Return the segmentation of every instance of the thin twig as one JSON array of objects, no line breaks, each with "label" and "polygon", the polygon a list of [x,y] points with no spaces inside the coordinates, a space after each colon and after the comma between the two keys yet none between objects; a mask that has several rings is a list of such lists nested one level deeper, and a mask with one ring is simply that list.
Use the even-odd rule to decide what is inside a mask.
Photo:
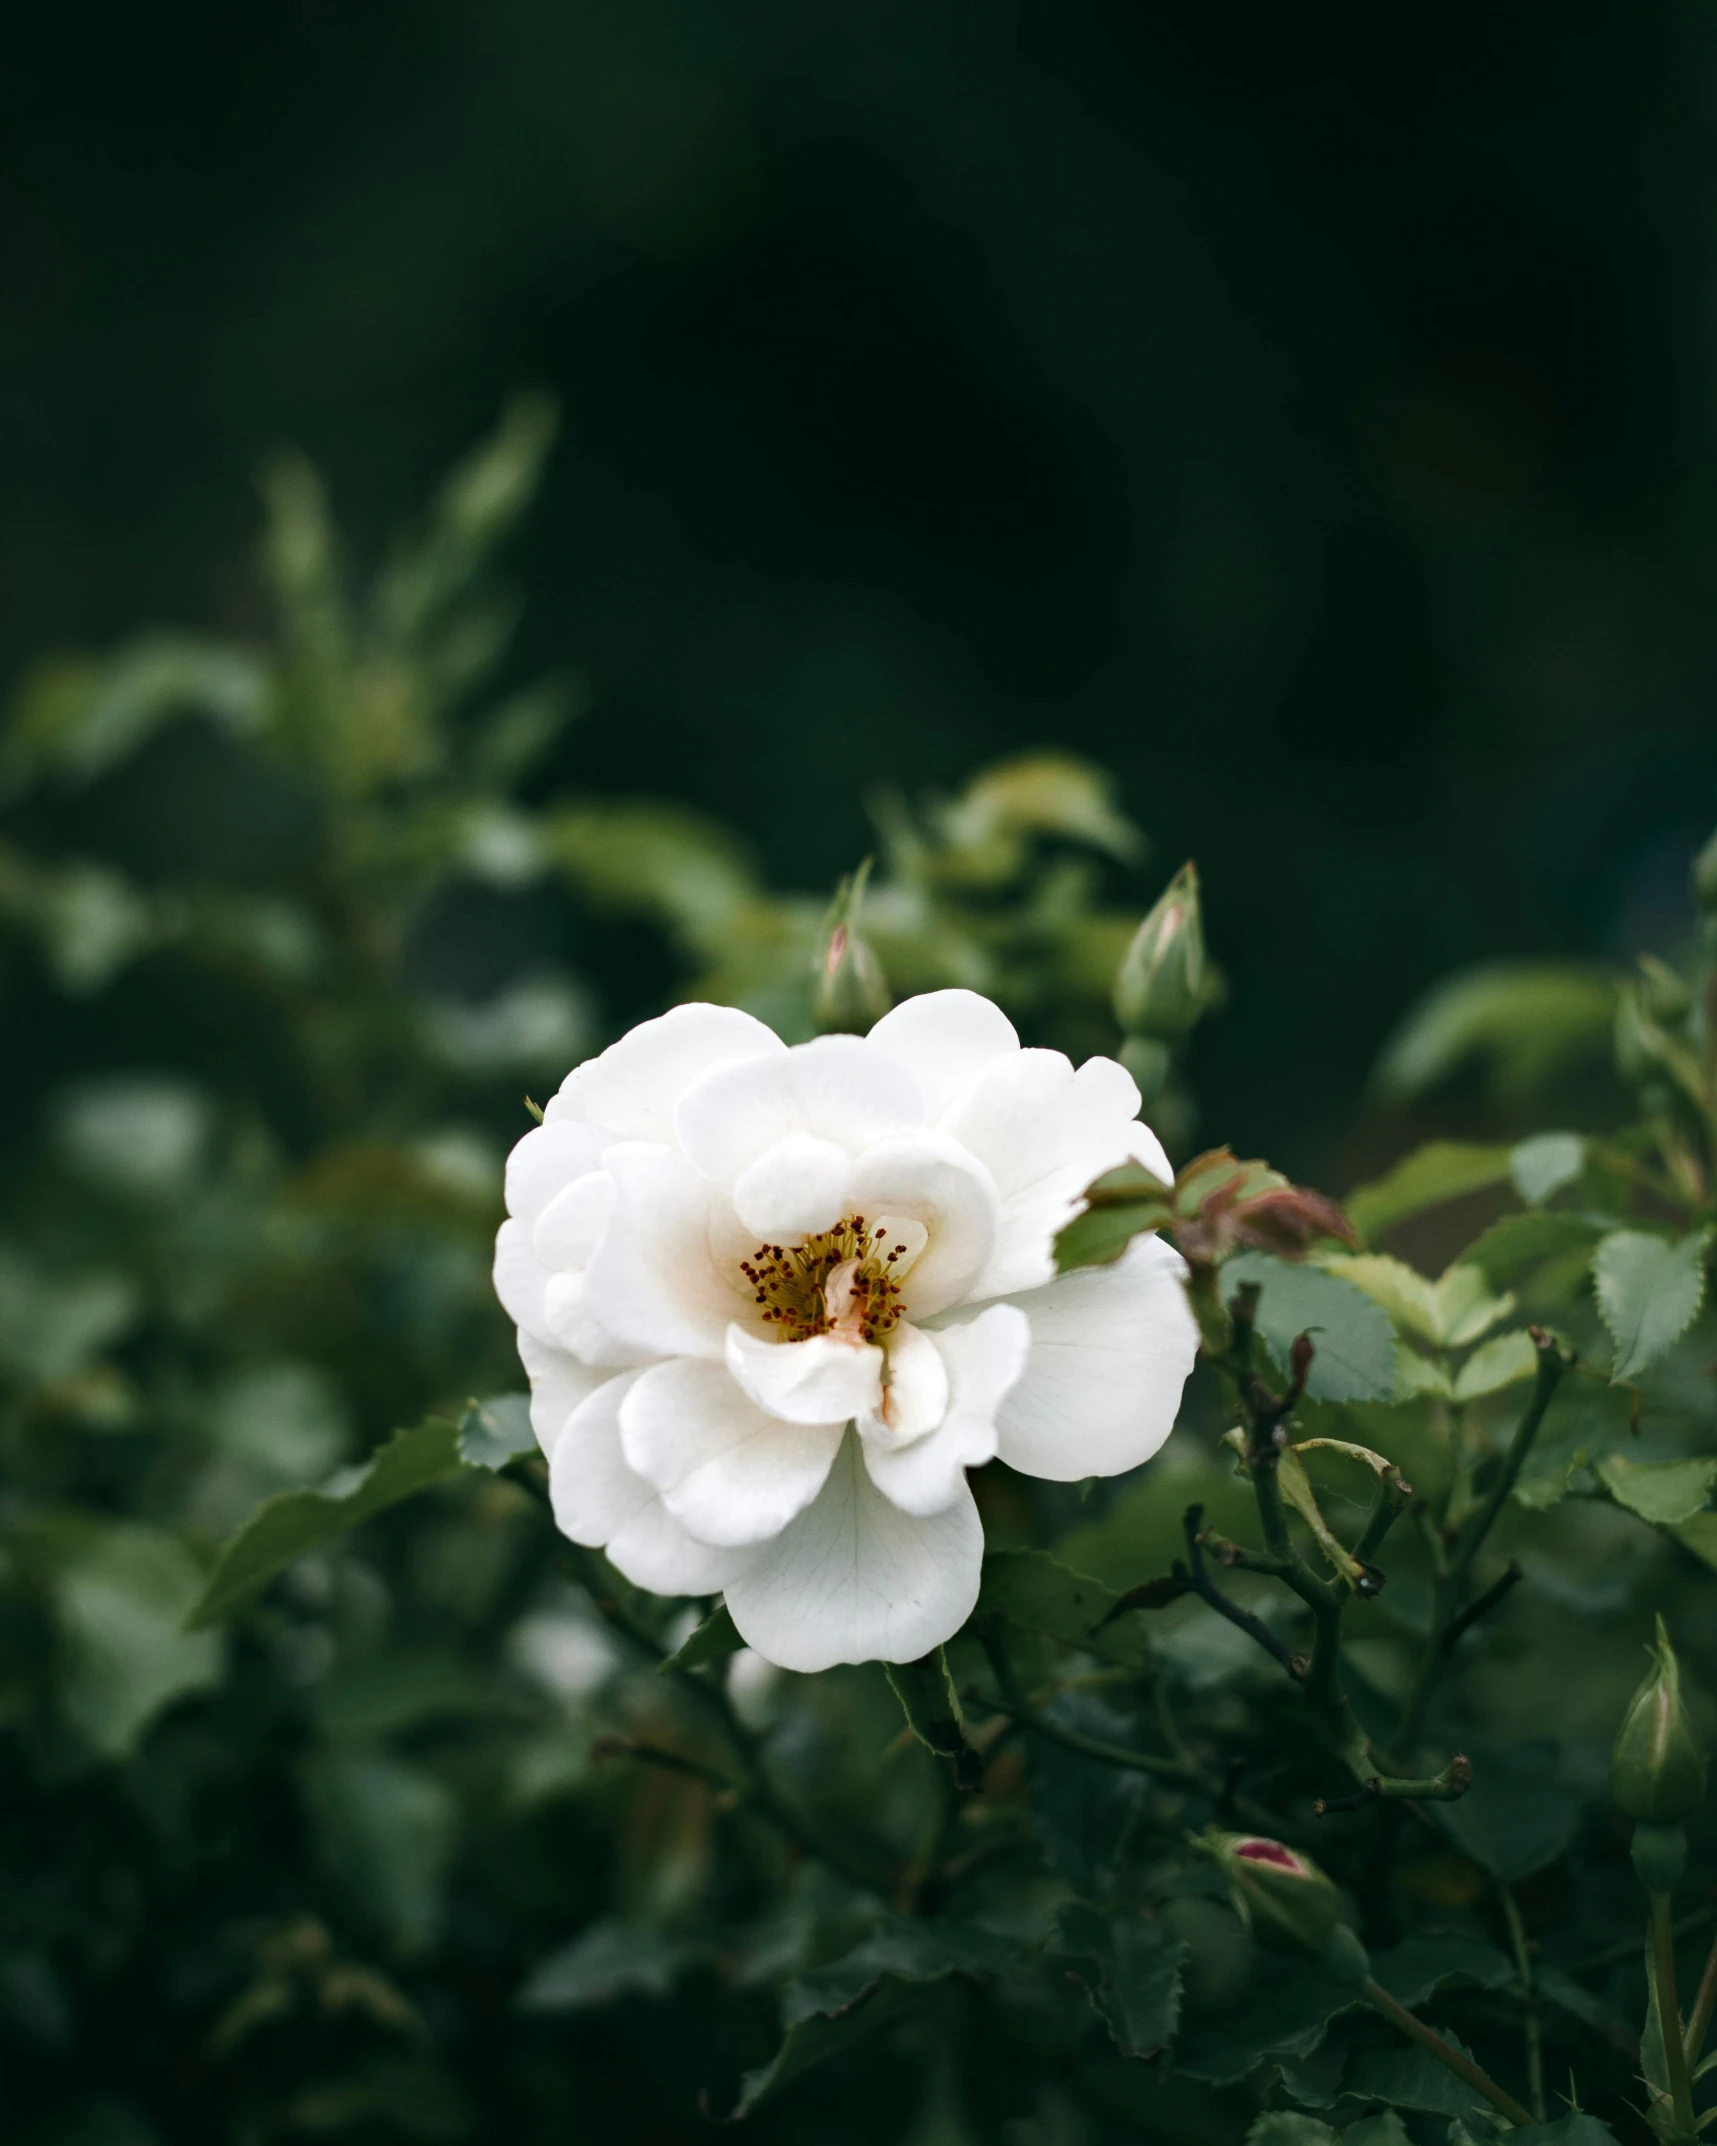
[{"label": "thin twig", "polygon": [[[1717,1940],[1714,1941],[1706,1961],[1686,2028],[1686,2051],[1689,2068],[1696,2066],[1717,2004]],[[1688,1926],[1689,1917],[1675,1927],[1677,1935]]]},{"label": "thin twig", "polygon": [[1530,2112],[1496,2083],[1467,2055],[1418,2018],[1372,1978],[1367,1978],[1363,1985],[1365,1998],[1400,2030],[1464,2080],[1516,2126],[1530,2125],[1534,2120]]},{"label": "thin twig", "polygon": [[1529,2096],[1535,2120],[1543,2124],[1546,2110],[1543,2069],[1542,2027],[1537,1999],[1531,1951],[1514,1893],[1510,1886],[1502,1883],[1498,1889],[1523,1994],[1523,2020]]},{"label": "thin twig", "polygon": [[1512,1560],[1501,1576],[1478,1597],[1458,1613],[1445,1628],[1438,1643],[1444,1655],[1451,1653],[1467,1630],[1497,1607],[1524,1577],[1523,1569]]}]

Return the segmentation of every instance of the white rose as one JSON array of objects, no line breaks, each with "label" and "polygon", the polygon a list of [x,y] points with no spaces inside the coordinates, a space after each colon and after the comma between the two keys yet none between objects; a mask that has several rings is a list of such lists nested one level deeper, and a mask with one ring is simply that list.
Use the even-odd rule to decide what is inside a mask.
[{"label": "white rose", "polygon": [[903,1002],[862,1038],[836,1034],[791,1049],[745,1012],[692,1003],[642,1025],[572,1073],[509,1159],[494,1284],[517,1329],[558,1525],[645,1589],[681,1596],[723,1591],[737,1629],[761,1657],[791,1670],[920,1657],[959,1629],[977,1599],[984,1535],[965,1471],[998,1457],[1019,1471],[1062,1482],[1124,1471],[1152,1456],[1170,1433],[1198,1340],[1173,1249],[1146,1237],[1113,1266],[1056,1276],[1052,1242],[1092,1178],[1130,1157],[1170,1174],[1130,1076],[1115,1062],[1024,1049],[1001,1010],[971,991],[947,990]]}]

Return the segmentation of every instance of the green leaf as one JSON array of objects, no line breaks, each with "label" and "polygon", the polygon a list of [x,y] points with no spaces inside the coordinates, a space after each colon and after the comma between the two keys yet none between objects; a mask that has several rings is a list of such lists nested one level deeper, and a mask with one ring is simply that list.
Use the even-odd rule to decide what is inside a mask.
[{"label": "green leaf", "polygon": [[1389,1320],[1379,1306],[1353,1285],[1313,1265],[1286,1262],[1264,1253],[1247,1251],[1229,1260],[1222,1269],[1223,1295],[1228,1300],[1239,1282],[1257,1282],[1261,1288],[1256,1327],[1277,1367],[1285,1369],[1293,1342],[1301,1332],[1311,1332],[1316,1351],[1305,1388],[1308,1398],[1335,1402],[1391,1399],[1395,1384],[1395,1341]]},{"label": "green leaf", "polygon": [[[1152,1786],[1144,1774],[1112,1767],[1044,1739],[1033,1739],[1029,1747],[1032,1785],[1031,1820],[1049,1862],[1074,1890],[1088,1899],[1104,1899],[1113,1889]],[[1136,1733],[1131,1718],[1091,1692],[1075,1690],[1059,1694],[1041,1709],[1050,1720],[1069,1731],[1126,1746]]]},{"label": "green leaf", "polygon": [[1529,1334],[1518,1330],[1493,1337],[1473,1352],[1454,1381],[1454,1399],[1467,1402],[1535,1377],[1538,1366],[1538,1354]]},{"label": "green leaf", "polygon": [[902,1921],[886,1926],[839,1961],[789,1983],[783,2005],[784,2040],[769,2063],[745,2074],[737,2101],[724,2120],[737,2123],[810,2068],[848,2049],[911,2007],[917,1989],[957,1973],[976,1975],[1003,1972],[1017,1962],[1018,1945],[974,1926],[940,1922]]},{"label": "green leaf", "polygon": [[1341,2146],[1413,2146],[1410,2137],[1398,2114],[1391,2108],[1365,2117],[1343,2129],[1341,2136]]},{"label": "green leaf", "polygon": [[1372,1976],[1403,2005],[1414,2010],[1438,1990],[1450,1984],[1463,1984],[1485,1989],[1498,1989],[1513,1980],[1515,1970],[1509,1958],[1493,1945],[1459,1932],[1421,1932],[1384,1952],[1372,1955]]},{"label": "green leaf", "polygon": [[1413,1215],[1456,1198],[1509,1181],[1510,1150],[1504,1147],[1438,1140],[1419,1148],[1394,1167],[1383,1179],[1356,1189],[1343,1203],[1348,1216],[1364,1238],[1371,1241]]},{"label": "green leaf", "polygon": [[660,1664],[660,1673],[709,1665],[719,1662],[744,1649],[746,1645],[724,1603],[718,1604],[692,1631],[677,1651]]},{"label": "green leaf", "polygon": [[253,1599],[275,1577],[303,1555],[335,1539],[387,1507],[461,1471],[460,1429],[448,1422],[430,1418],[417,1427],[396,1432],[368,1462],[335,1478],[331,1487],[286,1492],[265,1502],[225,1544],[202,1594],[185,1620],[187,1631],[195,1631],[225,1620]]},{"label": "green leaf", "polygon": [[1242,2080],[1265,2058],[1304,2058],[1321,2043],[1331,2020],[1362,2002],[1353,1986],[1329,1981],[1303,1960],[1261,1955],[1253,1981],[1221,2010],[1186,2023],[1176,2043],[1175,2069],[1212,2085],[1228,2085]]},{"label": "green leaf", "polygon": [[733,919],[757,893],[756,875],[744,846],[719,825],[686,808],[606,801],[600,806],[557,809],[537,823],[540,852],[594,904],[651,915],[677,932],[691,946],[713,953],[720,951]]},{"label": "green leaf", "polygon": [[1589,2112],[1574,2110],[1550,2122],[1513,2129],[1506,2134],[1510,2146],[1618,2146],[1615,2133],[1605,2122]]},{"label": "green leaf", "polygon": [[955,1778],[961,1788],[975,1788],[982,1782],[982,1761],[965,1738],[962,1710],[943,1646],[930,1654],[908,1663],[883,1663],[887,1680],[901,1705],[909,1728],[920,1744],[952,1766]]},{"label": "green leaf", "polygon": [[1063,1907],[1057,1922],[1051,1949],[1072,1963],[1069,1974],[1085,1989],[1092,2006],[1106,2024],[1115,2043],[1126,2056],[1147,2059],[1157,2054],[1173,2037],[1179,2019],[1182,1971],[1189,1947],[1157,1922],[1132,1914],[1105,1914],[1079,1901]]},{"label": "green leaf", "polygon": [[1337,2134],[1330,2124],[1301,2112],[1280,2109],[1267,2111],[1256,2119],[1246,2135],[1245,2146],[1336,2146]]},{"label": "green leaf", "polygon": [[1397,1326],[1444,1350],[1469,1346],[1515,1308],[1512,1295],[1492,1295],[1479,1268],[1458,1263],[1433,1282],[1400,1260],[1386,1254],[1330,1254],[1317,1262],[1324,1270],[1352,1283],[1382,1306]]},{"label": "green leaf", "polygon": [[1704,1296],[1704,1258],[1711,1233],[1705,1228],[1674,1243],[1642,1231],[1620,1230],[1604,1238],[1594,1258],[1594,1273],[1599,1310],[1617,1350],[1611,1379],[1617,1383],[1636,1379],[1664,1356],[1696,1317]]},{"label": "green leaf", "polygon": [[1148,1638],[1136,1617],[1124,1617],[1105,1623],[1120,1598],[1116,1590],[1072,1570],[1048,1552],[1023,1547],[986,1551],[977,1614],[999,1615],[1014,1625],[1122,1666],[1141,1669],[1151,1658]]},{"label": "green leaf", "polygon": [[1372,1076],[1372,1091],[1383,1101],[1400,1104],[1439,1086],[1463,1065],[1476,1059],[1486,1067],[1492,1091],[1503,1100],[1524,1101],[1561,1070],[1604,1051],[1610,1042],[1617,988],[1610,973],[1592,966],[1562,962],[1503,961],[1461,971],[1437,986],[1413,1009],[1386,1045]]},{"label": "green leaf", "polygon": [[1677,1540],[1712,1569],[1717,1570],[1717,1512],[1700,1512],[1674,1527],[1673,1532]]},{"label": "green leaf", "polygon": [[1595,1243],[1603,1233],[1603,1225],[1585,1216],[1564,1213],[1534,1212],[1503,1217],[1488,1227],[1461,1257],[1461,1263],[1481,1269],[1493,1286],[1510,1280],[1528,1268],[1560,1254]]},{"label": "green leaf", "polygon": [[71,1724],[105,1757],[119,1757],[133,1749],[151,1721],[173,1700],[219,1683],[224,1651],[218,1634],[186,1632],[185,1615],[201,1591],[203,1574],[188,1550],[170,1533],[136,1522],[114,1520],[79,1530],[52,1563],[51,1588],[62,1647],[60,1701]]},{"label": "green leaf", "polygon": [[316,1830],[320,1858],[330,1876],[397,1955],[415,1954],[427,1948],[439,1926],[443,1883],[458,1839],[459,1812],[455,1797],[442,1783],[420,1768],[378,1756],[323,1753],[304,1762],[303,1790]]},{"label": "green leaf", "polygon": [[1559,1783],[1555,1777],[1558,1754],[1555,1745],[1521,1745],[1475,1755],[1473,1787],[1459,1801],[1431,1806],[1443,1828],[1466,1855],[1504,1883],[1517,1883],[1554,1863],[1571,1843],[1584,1809],[1580,1793]]},{"label": "green leaf", "polygon": [[515,2007],[527,2013],[568,2013],[604,2005],[625,1994],[665,1997],[683,1969],[697,1957],[697,1949],[684,1940],[637,1922],[610,1917],[591,1924],[578,1936],[538,1961],[514,1999]]},{"label": "green leaf", "polygon": [[[1429,2052],[1414,2045],[1359,2049],[1350,2056],[1343,2091],[1360,2099],[1378,2100],[1396,2108],[1455,2118],[1487,2106],[1473,2088]],[[1459,2039],[1445,2028],[1441,2030],[1445,2039],[1470,2056]]]},{"label": "green leaf", "polygon": [[1129,1162],[1100,1176],[1085,1192],[1086,1208],[1056,1235],[1055,1252],[1058,1272],[1113,1263],[1139,1234],[1162,1227],[1172,1218],[1171,1190],[1140,1164]]},{"label": "green leaf", "polygon": [[1579,1178],[1585,1166],[1586,1142],[1578,1134],[1553,1132],[1535,1136],[1518,1144],[1511,1152],[1510,1176],[1516,1190],[1527,1207],[1542,1207],[1555,1193]]},{"label": "green leaf", "polygon": [[1678,1526],[1704,1511],[1717,1475],[1717,1458],[1702,1457],[1656,1462],[1635,1460],[1624,1454],[1610,1454],[1595,1462],[1594,1471],[1616,1502],[1648,1522],[1662,1526]]},{"label": "green leaf", "polygon": [[465,1463],[497,1470],[522,1454],[540,1450],[531,1424],[529,1396],[520,1394],[505,1394],[481,1402],[471,1401],[460,1423],[458,1454]]}]

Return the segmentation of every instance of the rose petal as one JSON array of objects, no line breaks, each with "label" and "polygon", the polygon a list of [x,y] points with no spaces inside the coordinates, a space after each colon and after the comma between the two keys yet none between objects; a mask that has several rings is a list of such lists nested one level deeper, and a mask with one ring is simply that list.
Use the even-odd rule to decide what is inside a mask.
[{"label": "rose petal", "polygon": [[992,1460],[997,1450],[996,1416],[1002,1400],[1026,1368],[1031,1341],[1029,1321],[1015,1305],[992,1305],[975,1319],[927,1333],[943,1364],[949,1401],[939,1426],[915,1443],[893,1446],[867,1438],[863,1456],[872,1481],[891,1501],[908,1513],[923,1516],[944,1511],[961,1497],[966,1469]]},{"label": "rose petal", "polygon": [[502,1223],[497,1233],[492,1275],[494,1289],[501,1304],[517,1326],[552,1345],[554,1338],[543,1299],[549,1276],[532,1249],[529,1224],[512,1218]]},{"label": "rose petal", "polygon": [[571,1413],[613,1375],[610,1371],[593,1367],[560,1348],[549,1346],[520,1327],[517,1336],[518,1352],[530,1382],[530,1414],[532,1426],[543,1454],[551,1459],[555,1445]]},{"label": "rose petal", "polygon": [[867,1040],[913,1072],[923,1093],[927,1125],[939,1125],[988,1066],[1019,1051],[1018,1035],[1000,1009],[979,994],[963,989],[947,989],[905,999],[872,1027]]},{"label": "rose petal", "polygon": [[960,1145],[939,1133],[898,1134],[874,1144],[855,1164],[852,1193],[855,1210],[870,1219],[891,1215],[922,1222],[928,1240],[906,1279],[901,1296],[916,1321],[963,1300],[993,1254],[999,1203],[989,1171]]},{"label": "rose petal", "polygon": [[505,1174],[505,1198],[509,1215],[531,1223],[564,1187],[597,1167],[609,1138],[592,1126],[573,1122],[544,1123],[532,1128],[517,1142],[507,1159]]},{"label": "rose petal", "polygon": [[692,1002],[639,1025],[597,1057],[574,1069],[545,1110],[545,1122],[583,1121],[619,1139],[674,1143],[673,1112],[684,1090],[712,1067],[730,1060],[764,1054],[785,1055],[786,1047],[768,1026],[738,1009]]},{"label": "rose petal", "polygon": [[714,1069],[686,1090],[675,1118],[681,1149],[707,1176],[732,1185],[757,1158],[792,1134],[809,1134],[856,1154],[885,1133],[922,1124],[923,1106],[915,1078],[898,1062],[855,1035],[829,1035],[771,1057],[757,1057]]},{"label": "rose petal", "polygon": [[741,1635],[761,1656],[783,1668],[809,1673],[847,1662],[915,1660],[953,1635],[969,1616],[978,1598],[984,1531],[969,1490],[963,1486],[948,1509],[926,1519],[908,1515],[877,1490],[864,1466],[857,1432],[847,1433],[818,1498],[774,1539],[757,1550],[726,1591],[726,1604]]},{"label": "rose petal", "polygon": [[864,1437],[882,1447],[904,1446],[931,1433],[947,1414],[950,1393],[948,1367],[933,1337],[904,1320],[888,1337],[886,1347],[886,1373],[880,1403],[860,1417],[858,1427]]},{"label": "rose petal", "polygon": [[883,1350],[873,1345],[822,1335],[791,1343],[766,1340],[733,1323],[726,1332],[725,1361],[732,1378],[757,1406],[776,1419],[793,1424],[839,1425],[879,1404],[884,1372]]},{"label": "rose petal", "polygon": [[617,1189],[613,1213],[585,1276],[582,1308],[619,1341],[657,1356],[697,1355],[721,1360],[728,1323],[747,1308],[749,1286],[736,1263],[722,1265],[711,1251],[715,1190],[687,1162],[664,1146],[623,1142],[609,1149],[604,1164]]},{"label": "rose petal", "polygon": [[787,1424],[759,1409],[722,1367],[687,1357],[646,1370],[625,1395],[621,1410],[621,1441],[627,1464],[659,1489],[666,1509],[698,1539],[723,1547],[761,1542],[776,1534],[818,1494],[841,1438],[841,1425]]},{"label": "rose petal", "polygon": [[764,1151],[741,1174],[733,1189],[733,1205],[747,1232],[757,1241],[798,1243],[814,1233],[831,1230],[848,1211],[853,1159],[846,1148],[808,1133],[791,1133]]},{"label": "rose petal", "polygon": [[1150,1458],[1168,1438],[1198,1346],[1198,1332],[1183,1288],[1184,1262],[1157,1237],[1139,1239],[1116,1264],[1073,1272],[1016,1300],[1030,1320],[1031,1352],[1024,1374],[999,1408],[998,1457],[1021,1472],[1060,1482],[1120,1473]]}]

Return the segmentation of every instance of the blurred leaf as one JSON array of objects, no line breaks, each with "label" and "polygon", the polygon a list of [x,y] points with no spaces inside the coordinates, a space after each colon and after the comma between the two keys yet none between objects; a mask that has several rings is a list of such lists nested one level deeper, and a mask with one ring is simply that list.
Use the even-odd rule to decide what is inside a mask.
[{"label": "blurred leaf", "polygon": [[496,1679],[454,1652],[386,1647],[340,1658],[315,1687],[315,1709],[326,1735],[333,1740],[369,1739],[393,1734],[432,1721],[491,1713],[503,1688]]},{"label": "blurred leaf", "polygon": [[1717,1512],[1702,1511],[1676,1525],[1672,1531],[1678,1541],[1713,1570],[1717,1570]]},{"label": "blurred leaf", "polygon": [[60,1697],[68,1719],[107,1758],[126,1755],[161,1709],[185,1694],[214,1687],[221,1675],[223,1649],[218,1634],[186,1632],[183,1621],[202,1588],[202,1573],[189,1552],[173,1535],[135,1521],[104,1521],[78,1533],[54,1562],[51,1584],[64,1655]]},{"label": "blurred leaf", "polygon": [[1461,1262],[1483,1270],[1493,1286],[1513,1279],[1522,1271],[1556,1255],[1595,1243],[1603,1233],[1603,1225],[1583,1216],[1564,1213],[1534,1212],[1503,1217],[1489,1226],[1461,1257]]},{"label": "blurred leaf", "polygon": [[911,2007],[916,1989],[959,1973],[975,1975],[1005,1972],[1018,1958],[1014,1943],[970,1924],[913,1921],[889,1924],[841,1959],[789,1984],[783,2002],[784,2040],[769,2064],[746,2073],[727,2122],[743,2121],[784,2086],[828,2058],[846,2050]]},{"label": "blurred leaf", "polygon": [[1538,1366],[1537,1351],[1528,1333],[1516,1331],[1492,1337],[1475,1350],[1455,1378],[1453,1398],[1465,1403],[1535,1377]]},{"label": "blurred leaf", "polygon": [[1513,1296],[1491,1294],[1481,1270],[1465,1263],[1452,1266],[1433,1282],[1399,1260],[1383,1254],[1329,1255],[1318,1260],[1324,1270],[1352,1283],[1385,1308],[1396,1325],[1443,1349],[1465,1348],[1514,1309]]},{"label": "blurred leaf", "polygon": [[1182,1971],[1189,1947],[1159,1922],[1131,1914],[1107,1915],[1077,1901],[1061,1909],[1051,1947],[1066,1960],[1119,2049],[1129,2057],[1149,2059],[1159,2053],[1173,2037],[1179,2019]]},{"label": "blurred leaf", "polygon": [[718,1663],[743,1650],[746,1645],[724,1603],[718,1604],[693,1630],[675,1653],[665,1659],[660,1666],[663,1672],[673,1669],[689,1669]]},{"label": "blurred leaf", "polygon": [[136,1285],[123,1275],[97,1271],[52,1276],[34,1268],[10,1248],[0,1247],[0,1367],[33,1384],[50,1385],[74,1378],[105,1350],[124,1338],[142,1310]]},{"label": "blurred leaf", "polygon": [[982,1779],[982,1762],[965,1738],[962,1710],[943,1647],[938,1647],[933,1653],[912,1662],[883,1664],[887,1681],[899,1701],[912,1734],[922,1746],[952,1765],[956,1781],[962,1788],[975,1788]]},{"label": "blurred leaf", "polygon": [[[1107,1766],[1045,1739],[1035,1739],[1030,1746],[1033,1825],[1055,1870],[1085,1899],[1102,1901],[1113,1891],[1128,1843],[1151,1790],[1147,1776]],[[1126,1744],[1133,1732],[1129,1718],[1091,1692],[1069,1691],[1055,1696],[1041,1710],[1051,1721],[1068,1730],[1112,1743]]]},{"label": "blurred leaf", "polygon": [[1383,1101],[1400,1105],[1442,1084],[1463,1065],[1476,1059],[1484,1065],[1491,1088],[1501,1098],[1518,1101],[1533,1096],[1557,1073],[1608,1048],[1618,988],[1610,973],[1587,965],[1550,962],[1498,962],[1460,972],[1433,989],[1408,1016],[1385,1047],[1372,1076],[1372,1090]]},{"label": "blurred leaf", "polygon": [[399,1431],[363,1466],[347,1471],[324,1489],[286,1492],[264,1503],[225,1545],[185,1626],[193,1631],[225,1620],[255,1597],[272,1579],[306,1553],[331,1542],[377,1512],[462,1469],[457,1426],[431,1418],[415,1428]]},{"label": "blurred leaf", "polygon": [[1661,1359],[1692,1323],[1703,1301],[1705,1257],[1710,1230],[1700,1230],[1676,1243],[1639,1231],[1622,1229],[1604,1238],[1594,1256],[1593,1269],[1599,1310],[1616,1347],[1612,1381],[1634,1380]]},{"label": "blurred leaf", "polygon": [[544,815],[538,826],[542,854],[590,901],[604,907],[643,912],[680,933],[693,946],[717,953],[736,914],[752,897],[757,883],[747,851],[730,833],[700,815],[679,807],[606,802],[599,807],[559,809]]},{"label": "blurred leaf", "polygon": [[457,1842],[459,1813],[453,1793],[422,1769],[380,1756],[322,1753],[303,1763],[304,1796],[315,1823],[320,1854],[329,1874],[398,1955],[410,1955],[426,1949],[439,1925],[443,1882]]},{"label": "blurred leaf", "polygon": [[1114,780],[1104,771],[1071,755],[1055,752],[1024,753],[979,773],[939,815],[940,831],[960,869],[984,880],[1002,879],[1020,867],[1022,837],[1050,835],[1083,842],[1124,862],[1137,862],[1146,848],[1140,833],[1116,807]]},{"label": "blurred leaf", "polygon": [[1616,1502],[1654,1525],[1673,1526],[1689,1520],[1704,1509],[1717,1478],[1717,1459],[1705,1457],[1656,1462],[1635,1460],[1624,1454],[1609,1454],[1594,1463],[1594,1471]]},{"label": "blurred leaf", "polygon": [[513,2001],[519,2010],[532,2013],[565,2013],[606,2005],[622,1995],[665,1996],[685,1967],[697,1957],[697,1949],[685,1940],[636,1922],[604,1917],[536,1963]]},{"label": "blurred leaf", "polygon": [[1555,1777],[1556,1747],[1521,1745],[1475,1757],[1473,1787],[1459,1801],[1431,1806],[1440,1824],[1466,1856],[1506,1884],[1516,1883],[1555,1862],[1571,1842],[1582,1815],[1583,1801],[1578,1791],[1561,1785]]},{"label": "blurred leaf", "polygon": [[230,644],[183,635],[145,635],[106,660],[62,659],[39,666],[26,680],[11,708],[0,748],[0,791],[12,791],[49,774],[79,784],[93,781],[131,756],[167,721],[198,714],[239,736],[253,736],[262,728],[266,710],[266,671],[257,654]]},{"label": "blurred leaf", "polygon": [[507,1394],[469,1404],[459,1427],[458,1456],[466,1463],[497,1470],[521,1455],[540,1451],[531,1423],[529,1395]]},{"label": "blurred leaf", "polygon": [[1245,1252],[1228,1261],[1221,1271],[1225,1301],[1239,1282],[1255,1282],[1261,1286],[1256,1328],[1278,1368],[1286,1369],[1292,1343],[1302,1331],[1311,1333],[1316,1351],[1305,1388],[1312,1400],[1345,1401],[1384,1400],[1393,1396],[1396,1375],[1394,1338],[1387,1315],[1368,1296],[1348,1282],[1309,1264],[1285,1262],[1263,1252]]},{"label": "blurred leaf", "polygon": [[1569,1133],[1545,1133],[1520,1142],[1511,1152],[1510,1177],[1522,1201],[1529,1207],[1542,1206],[1551,1196],[1579,1178],[1585,1166],[1586,1143],[1581,1136]]},{"label": "blurred leaf", "polygon": [[1338,2134],[1328,2123],[1303,2113],[1284,2109],[1268,2110],[1256,2119],[1246,2134],[1245,2146],[1336,2146]]},{"label": "blurred leaf", "polygon": [[996,1614],[1022,1629],[1047,1636],[1076,1649],[1129,1668],[1143,1668],[1150,1658],[1149,1641],[1135,1617],[1106,1622],[1119,1599],[1118,1591],[1073,1571],[1048,1552],[1027,1548],[1003,1548],[986,1552],[976,1615]]},{"label": "blurred leaf", "polygon": [[1434,1141],[1414,1151],[1381,1179],[1352,1191],[1343,1204],[1350,1219],[1365,1238],[1373,1241],[1402,1221],[1433,1206],[1508,1181],[1511,1150],[1502,1147],[1450,1141]]}]

